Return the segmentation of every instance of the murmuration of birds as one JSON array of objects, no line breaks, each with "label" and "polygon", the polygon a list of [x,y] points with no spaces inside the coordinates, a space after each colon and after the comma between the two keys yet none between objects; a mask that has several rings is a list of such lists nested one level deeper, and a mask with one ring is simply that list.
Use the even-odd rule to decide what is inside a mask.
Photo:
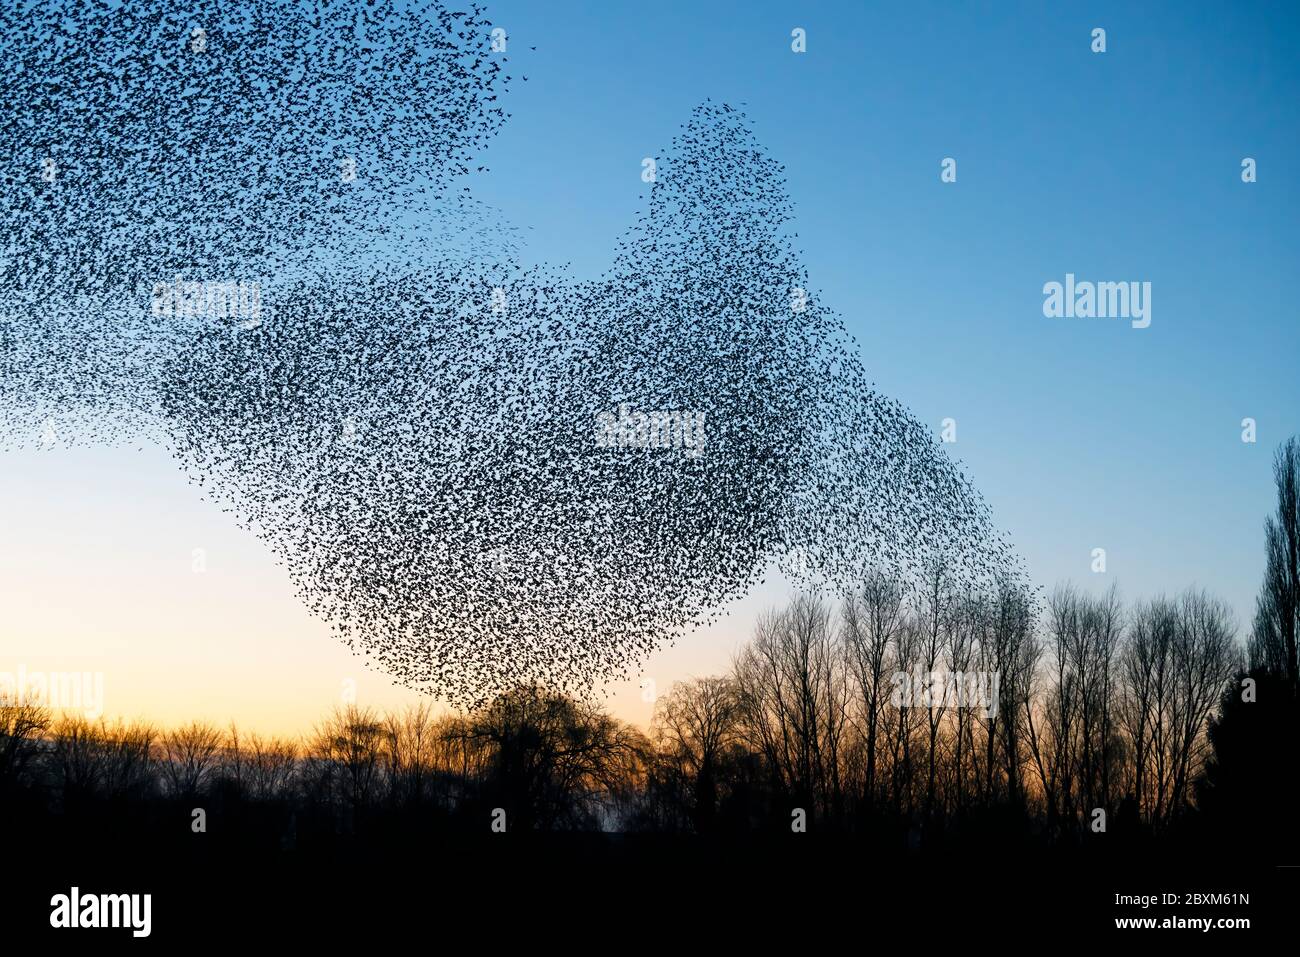
[{"label": "murmuration of birds", "polygon": [[739,109],[706,100],[659,159],[640,216],[617,241],[607,273],[580,281],[561,269],[519,265],[520,232],[463,184],[508,115],[501,103],[512,81],[504,34],[479,8],[377,1],[350,9],[290,0],[208,0],[177,10],[149,0],[124,6],[59,1],[0,10],[1,103],[0,447],[151,440],[169,449],[193,482],[275,550],[307,605],[357,653],[401,683],[469,708],[522,683],[588,696],[635,672],[655,649],[694,632],[773,574],[810,588],[845,590],[879,567],[915,582],[939,564],[950,582],[972,586],[1021,570],[978,493],[926,427],[872,385],[842,320],[817,300],[798,253],[782,167],[762,149]]}]

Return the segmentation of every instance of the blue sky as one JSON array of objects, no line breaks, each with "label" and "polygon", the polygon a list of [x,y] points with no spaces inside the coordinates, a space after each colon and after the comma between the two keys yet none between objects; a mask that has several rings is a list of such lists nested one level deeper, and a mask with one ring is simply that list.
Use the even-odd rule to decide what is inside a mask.
[{"label": "blue sky", "polygon": [[[954,453],[966,463],[1042,585],[1069,577],[1091,585],[1090,549],[1106,547],[1109,573],[1130,596],[1202,583],[1228,596],[1246,623],[1262,564],[1261,521],[1270,507],[1269,460],[1275,443],[1300,430],[1297,323],[1289,291],[1296,264],[1297,186],[1287,166],[1297,154],[1299,87],[1296,8],[1256,4],[743,4],[580,5],[494,4],[493,20],[508,29],[516,64],[530,80],[510,96],[513,118],[491,148],[477,195],[532,228],[528,255],[596,273],[609,261],[610,241],[639,208],[639,158],[658,153],[703,98],[745,104],[759,138],[786,167],[800,240],[815,288],[849,325],[874,381],[936,427],[948,415],[959,423]],[[1069,272],[1082,279],[1151,281],[1153,325],[1140,331],[1120,320],[1044,319],[1042,285]],[[1240,421],[1257,419],[1259,443],[1242,444]],[[957,183],[939,181],[944,156],[958,160]],[[808,31],[805,55],[789,49],[794,26]],[[1241,160],[1257,159],[1258,182],[1241,182]],[[1107,30],[1107,52],[1091,52],[1092,28]]]},{"label": "blue sky", "polygon": [[[1269,466],[1275,444],[1300,430],[1297,318],[1291,297],[1300,207],[1292,168],[1300,134],[1296,8],[1265,4],[583,3],[494,2],[488,12],[508,33],[513,89],[504,102],[513,117],[480,160],[492,170],[467,179],[476,196],[528,231],[524,257],[595,276],[610,264],[615,240],[646,199],[640,160],[658,155],[704,98],[744,105],[759,139],[786,168],[800,245],[818,296],[845,318],[873,380],[937,431],[946,416],[958,421],[954,454],[964,462],[1041,586],[1068,579],[1093,589],[1117,580],[1128,599],[1202,584],[1229,600],[1247,628],[1263,564],[1262,521],[1272,505]],[[321,681],[303,708],[328,700],[348,662],[325,628],[301,611],[270,555],[188,487],[159,449],[0,452],[0,597],[13,611],[4,650],[59,657],[110,647],[126,662],[169,641],[209,669],[242,653],[245,671],[212,714],[230,714],[236,700],[263,695],[292,724],[285,682]],[[1042,285],[1070,272],[1082,279],[1152,283],[1152,326],[1138,331],[1122,320],[1044,318]],[[754,610],[780,595],[755,595],[729,623],[647,664],[659,683],[723,667]],[[217,583],[191,594],[190,549],[207,547]],[[309,657],[329,661],[327,678],[305,678],[289,666]],[[643,720],[649,710],[626,688],[615,692],[623,714]],[[117,595],[130,609],[115,621],[91,595]],[[1090,573],[1092,548],[1107,549],[1108,574]],[[1258,444],[1242,443],[1240,421],[1258,420]],[[1257,159],[1258,183],[1241,182],[1242,158]],[[944,157],[958,160],[957,183],[939,181]],[[807,53],[790,51],[792,28],[807,30]],[[1107,30],[1107,52],[1090,52],[1092,28]],[[278,665],[246,663],[275,642]],[[179,678],[178,709],[194,695]],[[237,631],[242,652],[221,644]]]}]

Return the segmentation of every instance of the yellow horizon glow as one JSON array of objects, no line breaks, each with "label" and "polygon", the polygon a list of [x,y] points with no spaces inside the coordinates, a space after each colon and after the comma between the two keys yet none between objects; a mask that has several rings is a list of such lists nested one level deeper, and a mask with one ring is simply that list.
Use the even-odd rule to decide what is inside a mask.
[{"label": "yellow horizon glow", "polygon": [[[370,669],[297,599],[288,574],[264,543],[189,485],[161,449],[77,448],[5,453],[8,467],[0,476],[0,618],[0,673],[102,673],[104,718],[141,719],[167,728],[199,720],[265,735],[300,737],[345,700],[345,691],[355,687],[355,704],[387,712],[433,700]],[[636,679],[609,684],[604,702],[613,715],[642,728],[649,727],[654,705],[642,692],[642,680],[650,680],[661,695],[676,681],[724,671],[763,599],[752,596],[737,604],[733,616],[651,656]],[[194,549],[203,549],[203,571],[194,571]]]}]

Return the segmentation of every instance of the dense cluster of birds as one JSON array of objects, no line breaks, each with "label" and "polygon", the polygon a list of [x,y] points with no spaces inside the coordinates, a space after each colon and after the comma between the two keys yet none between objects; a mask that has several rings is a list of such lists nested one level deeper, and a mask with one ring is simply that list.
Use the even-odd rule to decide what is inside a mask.
[{"label": "dense cluster of birds", "polygon": [[[656,647],[696,629],[773,572],[816,587],[847,588],[881,565],[915,578],[940,561],[955,582],[1004,574],[1014,563],[977,492],[926,427],[871,385],[840,319],[816,299],[795,246],[782,168],[760,148],[742,112],[706,101],[659,160],[642,215],[619,241],[611,269],[593,281],[517,264],[515,231],[458,187],[474,155],[507,117],[495,103],[508,78],[483,14],[375,1],[342,18],[322,4],[212,1],[179,18],[154,1],[122,10],[62,2],[0,16],[9,69],[0,81],[6,117],[0,148],[7,156],[0,321],[0,445],[40,441],[42,422],[91,442],[145,434],[169,447],[193,479],[274,547],[309,605],[357,651],[403,683],[470,707],[523,682],[583,695],[635,670]],[[157,284],[171,279],[257,282],[257,312],[155,309]]]},{"label": "dense cluster of birds", "polygon": [[377,0],[355,5],[295,0],[205,0],[181,5],[158,0],[126,3],[55,0],[0,7],[0,157],[0,243],[6,388],[16,376],[84,428],[103,430],[107,417],[138,419],[154,396],[134,388],[171,352],[181,330],[151,307],[156,284],[181,281],[260,283],[373,261],[409,261],[451,231],[466,245],[491,223],[456,182],[507,118],[499,98],[509,86],[506,53],[496,53],[481,11],[450,11],[436,3]]}]

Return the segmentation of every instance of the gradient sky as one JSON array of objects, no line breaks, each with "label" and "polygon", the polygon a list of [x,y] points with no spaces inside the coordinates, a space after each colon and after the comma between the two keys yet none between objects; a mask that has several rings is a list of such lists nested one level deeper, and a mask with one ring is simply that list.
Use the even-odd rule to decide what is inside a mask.
[{"label": "gradient sky", "polygon": [[[960,457],[1043,587],[1069,578],[1092,590],[1117,581],[1128,599],[1202,584],[1228,600],[1247,628],[1263,563],[1261,522],[1272,506],[1269,465],[1274,445],[1300,429],[1299,334],[1292,298],[1300,204],[1290,162],[1300,155],[1300,70],[1297,8],[1273,4],[745,3],[592,4],[488,2],[493,21],[508,30],[512,71],[528,76],[506,98],[513,117],[482,158],[492,172],[469,178],[474,194],[529,231],[524,257],[595,276],[610,264],[614,241],[644,203],[641,158],[661,155],[694,106],[706,98],[744,105],[759,139],[786,168],[800,242],[818,296],[843,316],[877,385],[934,427],[956,418]],[[287,576],[266,547],[198,495],[159,448],[58,448],[0,453],[0,670],[104,671],[106,712],[173,721],[198,717],[287,734],[307,729],[355,679],[359,702],[384,708],[419,699],[364,667],[296,602]],[[1152,282],[1152,326],[1141,331],[1120,320],[1044,318],[1042,286],[1070,272],[1082,279]],[[722,670],[758,612],[788,595],[772,586],[738,604],[725,623],[654,655],[643,672],[662,690],[679,678]],[[652,710],[633,681],[610,688],[616,714],[644,724]],[[1090,573],[1092,548],[1107,549],[1108,574]],[[942,158],[958,160],[958,182],[940,183]],[[1258,183],[1240,181],[1242,157],[1257,159]],[[790,52],[792,28],[807,29],[808,53]],[[1258,444],[1242,443],[1240,421],[1258,420]],[[1090,52],[1092,28],[1107,29],[1107,53]],[[191,571],[193,548],[206,550],[207,572]]]}]

